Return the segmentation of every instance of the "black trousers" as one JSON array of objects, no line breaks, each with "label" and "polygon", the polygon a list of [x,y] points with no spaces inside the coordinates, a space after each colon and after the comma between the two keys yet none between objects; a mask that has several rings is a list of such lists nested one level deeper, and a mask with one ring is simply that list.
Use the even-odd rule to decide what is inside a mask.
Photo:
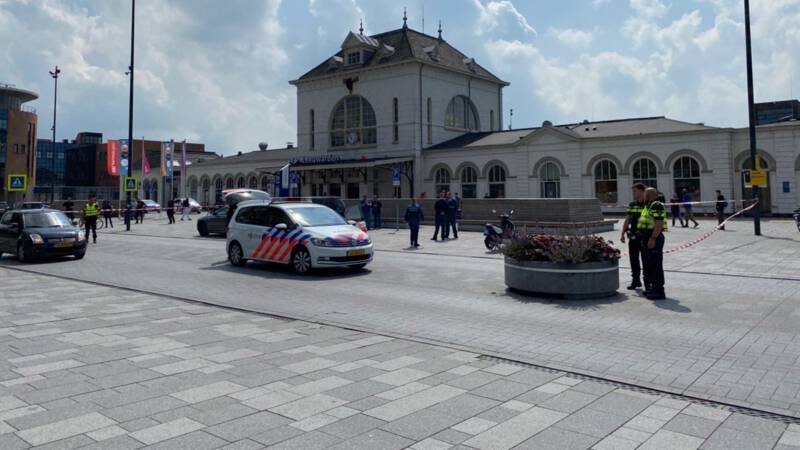
[{"label": "black trousers", "polygon": [[655,293],[663,293],[665,281],[663,267],[663,252],[665,241],[663,233],[656,239],[655,245],[653,249],[648,248],[647,243],[651,236],[649,232],[641,237],[642,254],[644,263],[643,268],[645,283],[646,286],[650,286],[651,291]]},{"label": "black trousers", "polygon": [[447,230],[452,229],[453,236],[457,239],[458,238],[457,221],[456,216],[457,215],[453,214],[447,216],[447,222],[446,227],[449,229]]},{"label": "black trousers", "polygon": [[168,222],[169,224],[175,223],[174,209],[169,209],[167,210]]},{"label": "black trousers", "polygon": [[441,229],[442,239],[447,238],[447,229],[446,216],[442,215],[437,215],[435,218],[435,231],[433,237],[434,241],[438,236]]},{"label": "black trousers", "polygon": [[106,214],[108,215],[104,215],[104,220],[105,226],[113,228],[113,222],[111,214]]},{"label": "black trousers", "polygon": [[[719,211],[718,209],[717,214],[718,224],[722,224],[725,220],[725,215],[724,211]],[[723,226],[719,228],[721,229],[719,230],[725,230],[725,227]]]},{"label": "black trousers", "polygon": [[410,237],[410,241],[411,245],[418,245],[418,239],[419,235],[420,225],[417,221],[417,223],[411,222],[410,224],[409,222]]},{"label": "black trousers", "polygon": [[641,270],[641,266],[640,262],[643,258],[641,242],[636,235],[629,237],[628,242],[629,259],[631,268],[632,280],[634,285],[640,283]]},{"label": "black trousers", "polygon": [[93,240],[96,241],[97,237],[97,215],[92,217],[86,217],[84,220],[85,234],[85,238],[88,243],[90,231],[91,229]]}]

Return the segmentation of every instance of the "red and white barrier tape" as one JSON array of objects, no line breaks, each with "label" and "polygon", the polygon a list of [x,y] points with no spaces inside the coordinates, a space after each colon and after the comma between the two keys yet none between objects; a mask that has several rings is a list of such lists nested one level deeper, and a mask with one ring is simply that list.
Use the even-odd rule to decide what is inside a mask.
[{"label": "red and white barrier tape", "polygon": [[[666,207],[673,206],[698,205],[715,205],[718,203],[729,203],[727,204],[736,203],[745,203],[755,201],[752,199],[740,199],[736,200],[734,199],[732,200],[722,200],[698,201],[686,202],[664,203],[662,204]],[[607,203],[609,204],[602,204],[603,207],[610,208],[626,208],[630,205],[613,204]]]}]

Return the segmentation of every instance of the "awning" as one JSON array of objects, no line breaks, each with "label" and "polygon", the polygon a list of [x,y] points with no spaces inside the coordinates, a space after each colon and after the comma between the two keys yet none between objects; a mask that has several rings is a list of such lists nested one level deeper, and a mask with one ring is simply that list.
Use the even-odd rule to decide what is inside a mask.
[{"label": "awning", "polygon": [[[414,161],[412,157],[401,157],[397,158],[388,158],[368,160],[360,160],[340,161],[327,163],[309,164],[299,164],[291,165],[291,171],[326,170],[349,169],[354,168],[368,168],[389,165],[393,165],[401,163]],[[262,171],[273,170],[265,168],[261,168]]]}]

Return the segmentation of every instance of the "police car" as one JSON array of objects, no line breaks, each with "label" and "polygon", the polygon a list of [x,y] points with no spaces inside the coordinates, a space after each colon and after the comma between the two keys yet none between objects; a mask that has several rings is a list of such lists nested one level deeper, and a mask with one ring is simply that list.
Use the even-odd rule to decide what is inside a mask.
[{"label": "police car", "polygon": [[287,264],[297,273],[306,275],[312,268],[333,267],[343,267],[361,270],[373,259],[373,245],[367,233],[349,223],[340,215],[326,206],[308,202],[289,202],[253,200],[239,203],[233,217],[228,225],[227,240],[228,259],[233,266],[244,266],[248,260]]}]

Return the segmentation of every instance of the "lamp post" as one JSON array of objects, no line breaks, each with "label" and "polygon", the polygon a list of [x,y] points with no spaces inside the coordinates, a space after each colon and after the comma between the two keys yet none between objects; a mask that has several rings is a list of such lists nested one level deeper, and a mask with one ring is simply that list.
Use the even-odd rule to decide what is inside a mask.
[{"label": "lamp post", "polygon": [[[748,95],[749,127],[751,166],[752,170],[761,170],[757,165],[756,121],[756,116],[754,102],[753,73],[751,38],[750,15],[749,0],[744,0],[745,30],[746,48],[747,81]],[[761,235],[760,218],[760,211],[761,205],[757,205],[753,210],[754,230],[755,235]],[[753,184],[752,189],[753,200],[759,201],[760,187]]]},{"label": "lamp post", "polygon": [[52,132],[52,149],[50,161],[50,203],[53,203],[54,199],[55,175],[55,163],[56,141],[57,106],[57,85],[58,77],[61,72],[57,65],[56,65],[53,71],[49,71],[49,73],[54,80],[54,108]]},{"label": "lamp post", "polygon": [[[131,170],[132,166],[133,144],[133,112],[134,90],[134,45],[135,23],[135,0],[132,0],[131,19],[131,34],[130,57],[130,63],[128,73],[130,78],[129,97],[128,139],[128,156],[127,175],[128,177],[132,176]],[[131,203],[131,192],[126,192],[126,205]],[[126,230],[130,232],[130,217],[126,222]]]}]

